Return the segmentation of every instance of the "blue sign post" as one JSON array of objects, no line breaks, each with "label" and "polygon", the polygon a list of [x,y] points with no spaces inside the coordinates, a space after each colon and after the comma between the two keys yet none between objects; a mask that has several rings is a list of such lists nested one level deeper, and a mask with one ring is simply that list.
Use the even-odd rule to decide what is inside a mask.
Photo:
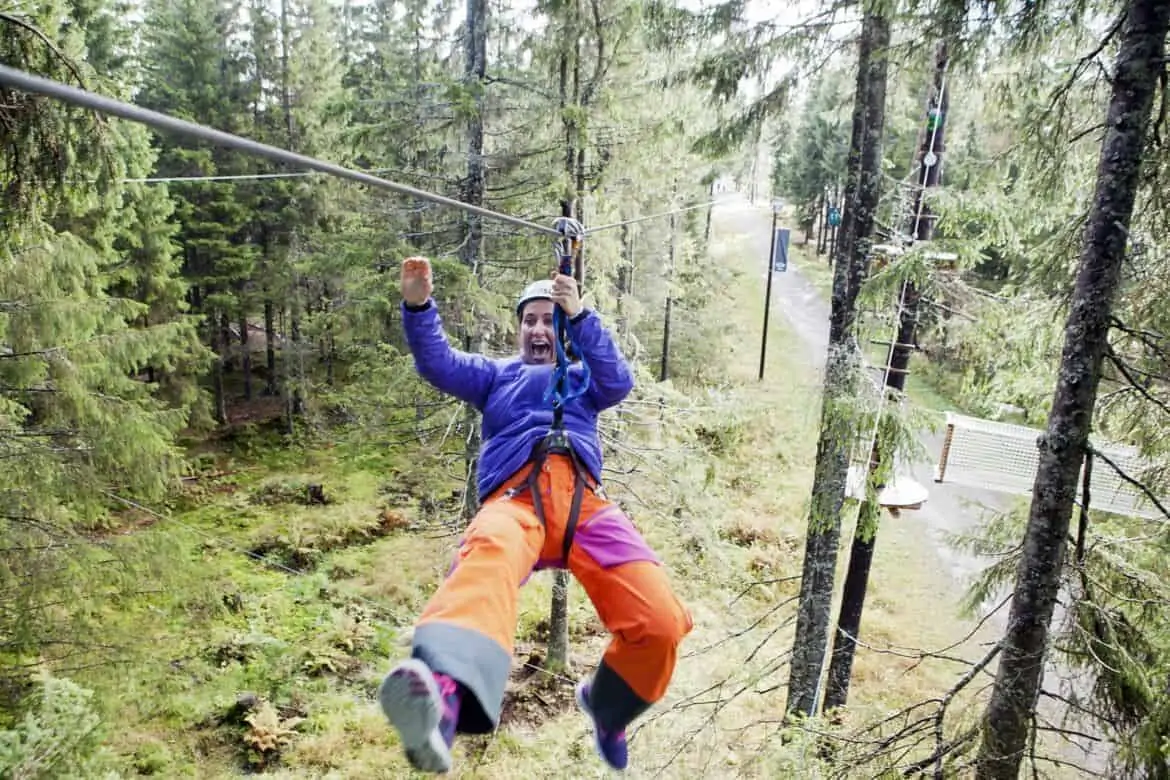
[{"label": "blue sign post", "polygon": [[774,271],[782,272],[786,270],[788,261],[788,243],[790,230],[785,228],[778,228],[777,224],[779,213],[782,207],[782,201],[773,201],[771,243],[764,308],[764,318],[758,379],[763,380],[766,357],[766,351],[771,290]]},{"label": "blue sign post", "polygon": [[780,272],[786,272],[788,263],[788,252],[790,233],[790,229],[786,228],[778,228],[775,232],[773,247],[772,265],[775,271]]}]

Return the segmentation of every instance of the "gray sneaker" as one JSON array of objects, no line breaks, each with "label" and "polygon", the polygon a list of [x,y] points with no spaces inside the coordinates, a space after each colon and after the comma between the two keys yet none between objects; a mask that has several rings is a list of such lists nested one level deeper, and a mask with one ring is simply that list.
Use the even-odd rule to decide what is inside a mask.
[{"label": "gray sneaker", "polygon": [[[422,660],[411,658],[396,665],[384,678],[378,689],[379,703],[388,721],[398,732],[408,760],[419,772],[446,773],[452,768],[451,748],[454,734],[454,708],[449,700],[457,696],[455,682],[445,675],[436,675]],[[451,689],[442,690],[441,682]]]}]

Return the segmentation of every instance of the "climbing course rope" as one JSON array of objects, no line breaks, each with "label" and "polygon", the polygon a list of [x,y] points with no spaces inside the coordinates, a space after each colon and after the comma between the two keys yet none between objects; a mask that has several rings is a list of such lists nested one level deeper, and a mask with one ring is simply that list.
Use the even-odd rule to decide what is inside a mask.
[{"label": "climbing course rope", "polygon": [[717,203],[718,199],[691,204],[665,212],[648,215],[592,227],[586,229],[586,234],[591,234],[615,228],[636,224],[642,222],[713,205]]}]

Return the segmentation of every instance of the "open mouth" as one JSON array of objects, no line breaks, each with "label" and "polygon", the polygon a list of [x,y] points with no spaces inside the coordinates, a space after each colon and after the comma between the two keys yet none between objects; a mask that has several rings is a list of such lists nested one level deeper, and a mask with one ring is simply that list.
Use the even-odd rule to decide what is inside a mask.
[{"label": "open mouth", "polygon": [[553,349],[551,343],[544,341],[534,341],[530,343],[530,350],[534,359],[539,360],[546,360],[551,358]]}]

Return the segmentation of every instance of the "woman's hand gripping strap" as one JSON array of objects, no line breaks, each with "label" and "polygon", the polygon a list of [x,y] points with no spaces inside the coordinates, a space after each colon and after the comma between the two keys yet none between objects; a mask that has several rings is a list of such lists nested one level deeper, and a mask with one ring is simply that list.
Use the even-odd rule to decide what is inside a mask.
[{"label": "woman's hand gripping strap", "polygon": [[[556,357],[556,366],[549,389],[545,394],[545,401],[552,399],[554,411],[554,429],[560,427],[563,407],[567,402],[584,394],[589,387],[590,375],[588,364],[583,360],[583,375],[581,384],[574,390],[567,390],[570,351],[575,355],[581,355],[573,341],[566,314],[560,306],[554,308],[554,321]],[[553,224],[559,235],[553,242],[559,274],[574,276],[580,284],[580,274],[575,272],[585,233],[584,225],[570,217],[560,217]]]}]

